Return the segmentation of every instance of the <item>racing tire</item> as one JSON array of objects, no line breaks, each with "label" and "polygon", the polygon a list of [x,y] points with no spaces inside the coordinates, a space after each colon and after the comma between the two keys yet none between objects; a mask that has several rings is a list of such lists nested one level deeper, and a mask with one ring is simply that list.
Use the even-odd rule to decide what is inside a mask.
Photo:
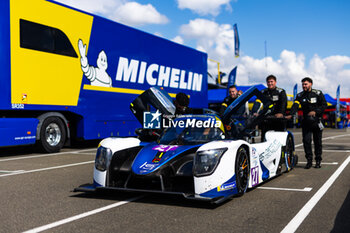
[{"label": "racing tire", "polygon": [[286,140],[286,145],[285,147],[284,154],[286,166],[286,170],[287,172],[292,169],[296,165],[297,159],[296,155],[294,153],[294,144],[292,136],[289,133]]},{"label": "racing tire", "polygon": [[243,195],[246,191],[248,187],[249,181],[250,168],[249,163],[249,158],[247,150],[243,147],[239,147],[236,157],[235,167],[236,181],[237,194],[239,195]]},{"label": "racing tire", "polygon": [[38,141],[38,145],[39,149],[43,152],[50,153],[58,152],[64,145],[66,140],[67,134],[65,125],[62,120],[58,117],[47,117],[43,122],[40,129],[40,140]]}]

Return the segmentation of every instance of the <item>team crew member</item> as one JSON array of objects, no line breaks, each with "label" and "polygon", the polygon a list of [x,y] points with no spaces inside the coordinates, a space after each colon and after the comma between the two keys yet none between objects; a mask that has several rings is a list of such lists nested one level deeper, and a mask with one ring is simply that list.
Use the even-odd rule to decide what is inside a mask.
[{"label": "team crew member", "polygon": [[312,151],[311,143],[313,134],[314,145],[315,147],[315,157],[316,163],[315,168],[321,168],[322,152],[322,134],[323,126],[321,121],[323,112],[327,107],[327,103],[323,94],[320,90],[312,89],[313,82],[311,78],[305,77],[302,81],[302,85],[303,91],[297,94],[297,96],[292,106],[289,118],[296,113],[300,104],[303,112],[302,129],[303,143],[304,147],[305,155],[307,162],[305,169],[309,169],[312,165],[313,156]]},{"label": "team crew member", "polygon": [[175,115],[178,115],[189,114],[193,113],[193,109],[189,108],[189,97],[184,93],[181,92],[177,94],[175,100],[174,99],[174,104],[176,108]]},{"label": "team crew member", "polygon": [[[231,85],[229,88],[229,96],[226,97],[221,105],[219,113],[222,117],[224,113],[228,106],[232,104],[232,102],[236,100],[239,96],[243,94],[243,91],[241,90],[237,90],[237,88],[235,85]],[[249,115],[249,109],[248,100],[245,105],[243,105],[235,112],[233,116],[245,116]]]},{"label": "team crew member", "polygon": [[[266,79],[267,88],[264,89],[260,92],[272,102],[273,106],[273,110],[270,115],[280,119],[269,119],[263,122],[260,126],[262,132],[261,139],[263,142],[265,139],[265,134],[268,130],[285,131],[286,127],[285,121],[281,119],[284,118],[287,105],[287,96],[285,90],[276,86],[277,80],[274,75],[269,75]],[[261,100],[257,100],[254,104],[252,111],[254,115],[258,115],[257,112],[262,106]]]},{"label": "team crew member", "polygon": [[238,95],[238,91],[236,86],[235,85],[231,85],[229,88],[229,96],[226,97],[223,102],[220,109],[220,112],[219,112],[221,116],[223,115],[226,109],[233,101],[237,99]]}]

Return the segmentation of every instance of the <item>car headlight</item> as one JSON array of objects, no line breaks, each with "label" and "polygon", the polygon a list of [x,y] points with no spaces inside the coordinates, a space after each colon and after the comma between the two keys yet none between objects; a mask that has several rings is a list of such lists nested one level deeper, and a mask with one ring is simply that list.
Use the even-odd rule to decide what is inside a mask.
[{"label": "car headlight", "polygon": [[100,171],[105,171],[109,165],[112,155],[112,153],[111,149],[100,146],[97,150],[95,161],[95,168]]},{"label": "car headlight", "polygon": [[227,148],[217,148],[219,149],[215,149],[202,151],[197,152],[194,161],[194,175],[197,176],[204,176],[212,174],[217,166],[222,156],[227,150]]}]

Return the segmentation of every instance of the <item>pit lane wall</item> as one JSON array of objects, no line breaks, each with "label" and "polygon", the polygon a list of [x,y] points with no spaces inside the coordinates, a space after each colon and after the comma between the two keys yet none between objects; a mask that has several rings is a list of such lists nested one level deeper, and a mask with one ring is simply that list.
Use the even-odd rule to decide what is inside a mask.
[{"label": "pit lane wall", "polygon": [[[87,139],[96,139],[111,136],[125,136],[134,135],[134,129],[141,126],[136,120],[129,109],[129,104],[140,94],[151,86],[162,86],[173,98],[177,92],[184,92],[190,96],[190,107],[207,107],[207,54],[198,51],[112,21],[64,5],[50,0],[1,0],[0,5],[0,60],[2,67],[0,82],[0,118],[30,118],[30,122],[38,122],[34,119],[44,120],[38,116],[49,112],[62,114],[72,137]],[[32,143],[33,140],[11,143],[9,139],[1,140],[5,136],[4,132],[12,130],[4,123],[0,125],[0,146]],[[29,129],[21,129],[16,138],[35,137],[39,129],[34,130],[31,123]]]}]

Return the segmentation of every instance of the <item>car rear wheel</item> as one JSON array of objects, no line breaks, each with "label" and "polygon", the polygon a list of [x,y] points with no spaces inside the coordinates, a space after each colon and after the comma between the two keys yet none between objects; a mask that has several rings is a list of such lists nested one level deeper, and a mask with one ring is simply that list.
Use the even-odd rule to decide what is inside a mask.
[{"label": "car rear wheel", "polygon": [[289,134],[286,141],[286,145],[284,153],[286,163],[287,167],[287,171],[291,170],[296,164],[297,162],[297,157],[294,153],[294,145],[293,140],[291,135]]},{"label": "car rear wheel", "polygon": [[236,185],[238,193],[238,194],[243,195],[247,189],[249,180],[249,161],[248,154],[245,148],[241,146],[238,150],[236,158],[235,168],[236,180]]}]

